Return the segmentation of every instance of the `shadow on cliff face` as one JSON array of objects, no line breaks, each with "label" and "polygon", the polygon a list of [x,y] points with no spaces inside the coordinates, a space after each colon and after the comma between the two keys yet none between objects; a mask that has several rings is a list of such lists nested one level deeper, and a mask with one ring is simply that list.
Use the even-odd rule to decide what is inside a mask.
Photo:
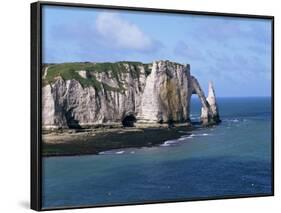
[{"label": "shadow on cliff face", "polygon": [[136,119],[134,115],[128,115],[127,117],[126,115],[122,121],[123,128],[124,127],[134,127],[134,123],[136,122]]}]

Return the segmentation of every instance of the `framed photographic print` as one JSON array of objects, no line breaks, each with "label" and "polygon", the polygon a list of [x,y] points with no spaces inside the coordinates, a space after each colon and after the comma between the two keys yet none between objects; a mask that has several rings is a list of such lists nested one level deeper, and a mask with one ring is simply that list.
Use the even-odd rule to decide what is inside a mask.
[{"label": "framed photographic print", "polygon": [[274,196],[274,93],[273,89],[274,69],[274,17],[268,16],[233,14],[96,5],[44,2],[31,3],[31,208],[35,210],[44,210],[186,201],[267,196]]}]

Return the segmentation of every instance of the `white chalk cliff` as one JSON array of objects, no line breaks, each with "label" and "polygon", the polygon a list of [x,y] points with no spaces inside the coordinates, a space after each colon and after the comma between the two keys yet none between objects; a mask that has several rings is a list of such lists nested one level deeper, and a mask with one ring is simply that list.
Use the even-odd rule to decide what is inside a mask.
[{"label": "white chalk cliff", "polygon": [[[135,124],[153,124],[190,122],[189,114],[190,108],[190,103],[192,94],[197,94],[201,100],[202,106],[201,120],[203,125],[214,124],[220,122],[213,84],[209,83],[209,91],[207,99],[196,78],[190,74],[190,66],[168,61],[156,61],[151,64],[143,64],[141,63],[133,64],[129,62],[118,62],[117,66],[119,70],[117,73],[110,69],[105,72],[95,71],[95,63],[90,70],[84,70],[78,69],[71,72],[79,77],[66,78],[58,72],[56,76],[52,71],[52,67],[57,65],[49,65],[44,70],[43,81],[49,80],[44,85],[42,89],[42,124],[44,129],[94,127],[100,125],[118,125],[131,126]],[[85,84],[89,82],[93,82],[96,84]]]}]

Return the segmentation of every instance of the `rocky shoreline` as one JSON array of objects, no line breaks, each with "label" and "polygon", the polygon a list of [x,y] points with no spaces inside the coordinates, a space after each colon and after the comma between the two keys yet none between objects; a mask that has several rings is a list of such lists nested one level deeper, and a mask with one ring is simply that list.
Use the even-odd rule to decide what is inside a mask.
[{"label": "rocky shoreline", "polygon": [[163,143],[168,140],[180,138],[183,135],[191,134],[191,131],[195,129],[195,127],[184,124],[178,124],[171,128],[165,126],[146,128],[139,128],[135,127],[127,128],[111,128],[113,129],[105,128],[92,129],[70,130],[60,130],[49,132],[45,132],[42,136],[43,143],[42,152],[42,157],[61,156],[72,156],[79,155],[98,154],[101,152],[115,149],[126,148],[133,148],[150,147],[162,144]]},{"label": "rocky shoreline", "polygon": [[43,148],[42,152],[43,156],[55,156],[97,154],[103,151],[114,149],[140,147],[155,146],[172,139],[176,139],[194,129],[190,119],[190,108],[191,98],[193,94],[197,95],[201,103],[200,123],[202,127],[220,123],[219,113],[213,83],[209,82],[208,96],[206,97],[197,79],[190,73],[190,64],[181,64],[165,60],[160,60],[147,64],[136,62],[92,63],[88,62],[66,63],[46,65],[43,70],[42,109]]}]

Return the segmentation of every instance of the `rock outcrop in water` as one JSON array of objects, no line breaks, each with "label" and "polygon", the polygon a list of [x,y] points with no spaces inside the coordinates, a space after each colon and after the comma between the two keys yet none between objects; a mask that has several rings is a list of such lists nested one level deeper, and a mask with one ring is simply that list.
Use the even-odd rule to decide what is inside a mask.
[{"label": "rock outcrop in water", "polygon": [[192,94],[197,94],[201,100],[202,106],[202,111],[201,120],[204,125],[219,123],[219,117],[213,85],[210,82],[208,98],[206,98],[196,78],[190,74],[190,69],[189,65],[184,65],[168,61],[156,61],[151,64],[145,64],[138,62],[94,63],[70,63],[50,65],[45,66],[43,72],[42,107],[42,124],[44,129],[95,127],[101,125],[119,126],[150,125],[158,125],[164,123],[190,123],[189,115],[191,98]]}]

